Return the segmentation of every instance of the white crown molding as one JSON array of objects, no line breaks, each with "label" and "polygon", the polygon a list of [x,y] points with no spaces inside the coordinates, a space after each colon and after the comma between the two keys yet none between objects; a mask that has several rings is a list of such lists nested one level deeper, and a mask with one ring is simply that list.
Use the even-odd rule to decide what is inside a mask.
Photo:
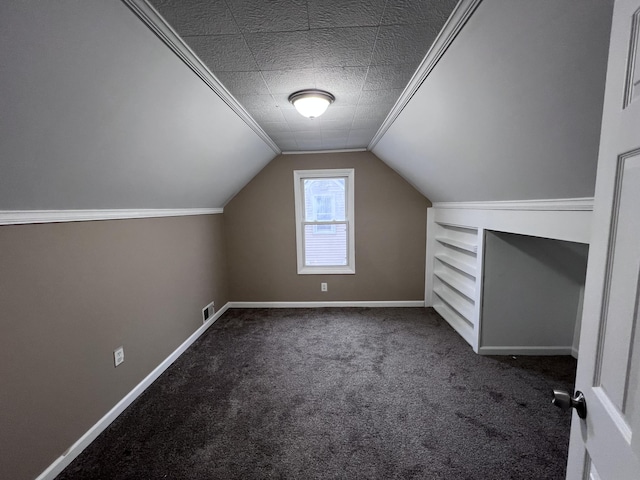
[{"label": "white crown molding", "polygon": [[137,398],[181,355],[226,312],[229,307],[229,303],[227,303],[188,338],[137,385],[65,452],[35,479],[38,480],[53,480],[88,446]]},{"label": "white crown molding", "polygon": [[473,13],[482,0],[460,0],[426,55],[414,74],[398,99],[367,147],[368,150],[372,150],[390,127],[444,54]]},{"label": "white crown molding", "polygon": [[347,149],[325,150],[298,151],[283,151],[281,155],[290,155],[311,154],[337,153],[344,153],[363,152],[367,151],[367,148],[354,148],[352,149]]},{"label": "white crown molding", "polygon": [[146,0],[121,0],[182,60],[209,88],[210,88],[277,154],[281,153],[279,147],[259,125],[247,111],[232,95],[182,39],[179,35]]},{"label": "white crown molding", "polygon": [[333,307],[368,307],[372,308],[383,307],[424,307],[425,304],[423,300],[417,300],[415,301],[319,301],[297,302],[230,302],[230,308],[310,308]]},{"label": "white crown molding", "polygon": [[518,200],[519,201],[499,201],[477,202],[434,202],[431,207],[442,209],[463,209],[486,210],[517,210],[540,211],[593,211],[594,200],[592,196],[584,198],[550,199]]},{"label": "white crown molding", "polygon": [[223,208],[194,208],[188,209],[148,209],[78,210],[32,210],[0,211],[0,225],[32,224],[89,221],[168,217],[202,215],[219,214],[223,213]]}]

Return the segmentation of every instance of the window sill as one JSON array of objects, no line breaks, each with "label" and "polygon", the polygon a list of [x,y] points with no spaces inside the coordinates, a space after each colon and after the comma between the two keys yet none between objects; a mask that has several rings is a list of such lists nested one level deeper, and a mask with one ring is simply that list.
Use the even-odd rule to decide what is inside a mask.
[{"label": "window sill", "polygon": [[298,269],[298,274],[306,275],[311,274],[319,274],[317,275],[326,274],[355,274],[355,268],[350,266],[330,267],[324,267],[320,266],[316,267],[311,267],[307,266]]}]

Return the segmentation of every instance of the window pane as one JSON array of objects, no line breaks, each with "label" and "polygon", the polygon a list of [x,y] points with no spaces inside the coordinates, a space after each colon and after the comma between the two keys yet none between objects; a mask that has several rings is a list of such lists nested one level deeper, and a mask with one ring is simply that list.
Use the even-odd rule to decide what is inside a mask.
[{"label": "window pane", "polygon": [[304,210],[304,217],[305,221],[342,221],[346,220],[346,213],[345,178],[309,178],[303,180],[304,196],[305,201]]},{"label": "window pane", "polygon": [[315,214],[315,221],[330,221],[334,219],[335,213],[335,195],[313,195],[313,207]]},{"label": "window pane", "polygon": [[333,231],[317,231],[318,226],[314,225],[306,225],[304,229],[305,266],[343,266],[347,265],[347,224],[338,224],[329,226]]}]

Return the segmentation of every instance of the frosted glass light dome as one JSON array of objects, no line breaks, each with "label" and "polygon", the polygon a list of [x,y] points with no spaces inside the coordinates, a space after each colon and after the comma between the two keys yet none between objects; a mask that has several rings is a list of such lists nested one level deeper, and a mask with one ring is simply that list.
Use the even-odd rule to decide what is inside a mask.
[{"label": "frosted glass light dome", "polygon": [[308,118],[315,118],[323,114],[331,103],[335,100],[334,96],[328,92],[319,90],[303,90],[290,95],[289,100],[300,114]]}]

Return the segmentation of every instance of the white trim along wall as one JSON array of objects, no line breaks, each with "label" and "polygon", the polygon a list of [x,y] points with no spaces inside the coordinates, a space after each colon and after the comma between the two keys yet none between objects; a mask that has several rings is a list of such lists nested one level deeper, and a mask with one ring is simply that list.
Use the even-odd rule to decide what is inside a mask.
[{"label": "white trim along wall", "polygon": [[392,307],[410,308],[415,307],[425,307],[425,302],[421,300],[413,301],[330,301],[308,302],[230,302],[230,308],[312,308],[335,307],[360,307],[369,308]]},{"label": "white trim along wall", "polygon": [[114,209],[110,210],[106,209],[92,210],[38,210],[0,211],[0,225],[7,225],[30,224],[87,221],[110,220],[123,219],[150,218],[218,214],[224,213],[222,208],[186,208],[184,209]]}]

